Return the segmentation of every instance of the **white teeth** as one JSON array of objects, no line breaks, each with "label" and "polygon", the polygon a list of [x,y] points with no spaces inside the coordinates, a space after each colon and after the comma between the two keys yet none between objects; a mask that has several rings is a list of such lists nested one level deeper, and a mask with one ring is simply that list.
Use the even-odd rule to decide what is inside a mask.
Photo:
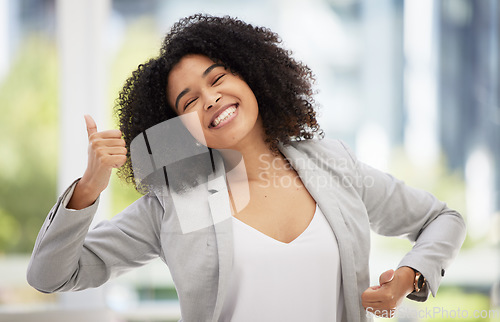
[{"label": "white teeth", "polygon": [[236,111],[236,107],[232,106],[228,108],[223,112],[213,121],[213,125],[216,126],[229,117]]}]

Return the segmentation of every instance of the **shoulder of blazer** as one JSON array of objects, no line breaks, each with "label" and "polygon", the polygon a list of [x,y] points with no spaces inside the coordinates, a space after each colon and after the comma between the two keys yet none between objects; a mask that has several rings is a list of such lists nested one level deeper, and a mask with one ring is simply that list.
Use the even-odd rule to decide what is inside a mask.
[{"label": "shoulder of blazer", "polygon": [[343,141],[336,139],[324,138],[322,139],[313,139],[297,141],[294,141],[287,145],[281,145],[280,148],[288,153],[290,157],[298,157],[297,152],[308,158],[325,160],[344,160],[346,165],[348,164],[352,167],[355,167],[357,162],[353,152],[351,150]]}]

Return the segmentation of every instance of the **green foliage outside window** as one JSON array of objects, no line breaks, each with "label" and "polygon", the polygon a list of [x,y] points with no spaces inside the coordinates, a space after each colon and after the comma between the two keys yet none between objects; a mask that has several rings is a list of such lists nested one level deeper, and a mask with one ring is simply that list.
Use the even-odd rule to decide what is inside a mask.
[{"label": "green foliage outside window", "polygon": [[57,60],[54,41],[41,35],[32,35],[24,40],[13,62],[9,72],[0,83],[0,171],[0,253],[31,252],[36,237],[46,215],[56,200],[56,176],[58,156],[58,116],[57,112],[58,96],[57,87],[58,83]]}]

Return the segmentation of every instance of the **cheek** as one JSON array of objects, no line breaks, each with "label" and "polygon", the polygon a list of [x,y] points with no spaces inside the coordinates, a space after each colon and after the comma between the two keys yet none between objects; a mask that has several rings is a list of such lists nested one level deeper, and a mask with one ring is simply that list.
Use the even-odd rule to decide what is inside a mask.
[{"label": "cheek", "polygon": [[203,126],[201,122],[199,117],[198,112],[191,112],[180,116],[179,117],[183,124],[188,130],[191,134],[196,140],[204,145],[206,145],[206,141]]},{"label": "cheek", "polygon": [[249,96],[249,102],[251,102],[249,105],[249,113],[253,119],[257,119],[259,115],[259,108],[258,103],[254,95],[253,96],[253,92],[251,92],[251,96]]},{"label": "cheek", "polygon": [[258,103],[254,93],[253,92],[247,85],[244,92],[245,92],[245,96],[246,100],[249,104],[249,108],[250,106],[254,112],[258,112]]}]

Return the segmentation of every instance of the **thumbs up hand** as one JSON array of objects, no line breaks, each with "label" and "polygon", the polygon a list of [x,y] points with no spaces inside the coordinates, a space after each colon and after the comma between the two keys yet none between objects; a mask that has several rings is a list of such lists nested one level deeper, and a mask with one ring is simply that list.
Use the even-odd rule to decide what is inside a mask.
[{"label": "thumbs up hand", "polygon": [[121,131],[115,129],[98,132],[96,123],[90,115],[84,115],[88,136],[89,145],[88,146],[88,159],[87,168],[82,178],[77,184],[67,207],[71,209],[82,209],[93,204],[103,190],[107,187],[111,175],[112,169],[121,167],[127,160],[126,153],[125,142],[121,137]]}]

